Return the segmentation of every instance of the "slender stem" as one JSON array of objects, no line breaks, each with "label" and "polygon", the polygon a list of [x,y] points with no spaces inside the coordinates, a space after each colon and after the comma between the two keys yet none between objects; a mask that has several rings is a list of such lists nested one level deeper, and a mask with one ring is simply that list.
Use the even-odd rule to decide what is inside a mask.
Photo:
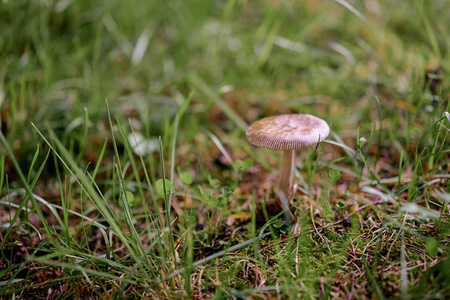
[{"label": "slender stem", "polygon": [[282,161],[280,172],[280,176],[278,184],[278,188],[283,192],[287,200],[289,201],[291,193],[292,180],[293,176],[294,156],[294,150],[283,150]]}]

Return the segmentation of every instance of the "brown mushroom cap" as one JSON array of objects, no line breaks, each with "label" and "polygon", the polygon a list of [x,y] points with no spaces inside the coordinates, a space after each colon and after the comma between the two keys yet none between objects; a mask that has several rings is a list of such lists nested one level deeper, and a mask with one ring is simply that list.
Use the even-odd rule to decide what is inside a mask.
[{"label": "brown mushroom cap", "polygon": [[253,123],[248,129],[246,133],[247,138],[251,144],[261,147],[278,150],[299,149],[314,145],[323,140],[329,135],[329,126],[324,120],[308,114],[287,114],[264,118]]}]

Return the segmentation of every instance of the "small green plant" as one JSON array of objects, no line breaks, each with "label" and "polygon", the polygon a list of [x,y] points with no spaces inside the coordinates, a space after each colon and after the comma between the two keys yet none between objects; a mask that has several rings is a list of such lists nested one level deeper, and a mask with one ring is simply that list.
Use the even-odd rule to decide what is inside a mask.
[{"label": "small green plant", "polygon": [[250,158],[248,158],[243,160],[239,159],[235,160],[234,163],[235,166],[239,172],[239,174],[240,176],[242,172],[249,169],[250,168],[254,165],[254,161]]},{"label": "small green plant", "polygon": [[170,195],[171,193],[172,187],[172,183],[167,179],[158,179],[155,184],[155,189],[157,193],[160,197],[164,199]]},{"label": "small green plant", "polygon": [[192,184],[193,182],[193,176],[188,172],[184,172],[180,174],[180,178],[183,184],[184,184],[188,186]]}]

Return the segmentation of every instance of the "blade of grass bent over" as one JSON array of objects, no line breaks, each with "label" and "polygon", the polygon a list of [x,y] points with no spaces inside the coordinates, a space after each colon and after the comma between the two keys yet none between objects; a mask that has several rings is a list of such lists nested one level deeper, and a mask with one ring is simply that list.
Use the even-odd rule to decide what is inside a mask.
[{"label": "blade of grass bent over", "polygon": [[85,175],[83,171],[78,166],[75,161],[56,136],[54,132],[50,129],[50,136],[61,154],[61,156],[53,146],[43,135],[36,126],[32,122],[32,125],[38,133],[47,144],[55,153],[55,154],[65,167],[76,180],[82,189],[97,208],[99,212],[109,224],[113,232],[115,232],[126,248],[134,259],[137,260],[140,256],[136,250],[130,244],[128,240],[119,226],[116,217],[112,214],[107,206],[97,193],[91,184],[91,179]]},{"label": "blade of grass bent over", "polygon": [[211,89],[200,77],[195,74],[190,74],[189,79],[190,83],[193,85],[209,98],[214,101],[214,102],[223,112],[227,117],[231,120],[240,128],[244,131],[246,131],[248,127],[248,124],[234,111],[227,105],[225,101],[218,96],[216,92],[215,94]]}]

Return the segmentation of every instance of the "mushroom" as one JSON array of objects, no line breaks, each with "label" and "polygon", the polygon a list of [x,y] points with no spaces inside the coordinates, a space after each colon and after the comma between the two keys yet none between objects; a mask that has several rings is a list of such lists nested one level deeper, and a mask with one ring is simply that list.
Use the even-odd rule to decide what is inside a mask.
[{"label": "mushroom", "polygon": [[[329,133],[329,126],[325,121],[312,115],[306,114],[287,114],[264,118],[253,123],[247,130],[246,135],[249,142],[255,146],[278,150],[283,150],[282,161],[278,186],[278,193],[282,193],[280,201],[285,199],[289,201],[291,193],[292,182],[294,162],[294,151],[297,149],[302,149],[306,147],[313,146],[325,139]],[[287,203],[284,206],[281,201],[279,207],[284,207],[284,211],[290,213]],[[291,213],[291,219],[293,218]]]}]

